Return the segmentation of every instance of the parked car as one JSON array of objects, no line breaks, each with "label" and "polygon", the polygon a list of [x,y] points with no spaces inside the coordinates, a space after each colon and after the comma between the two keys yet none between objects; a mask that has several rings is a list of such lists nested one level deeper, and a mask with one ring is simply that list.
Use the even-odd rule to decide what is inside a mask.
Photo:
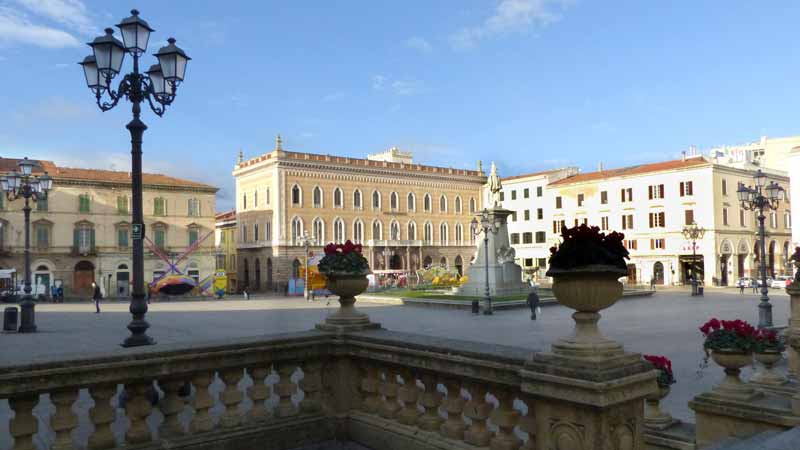
[{"label": "parked car", "polygon": [[792,283],[792,278],[788,276],[777,276],[776,278],[772,279],[769,285],[772,288],[780,288],[782,289],[787,287]]},{"label": "parked car", "polygon": [[743,277],[738,279],[736,283],[736,287],[743,287],[748,288],[752,286],[753,279],[751,278],[747,278]]},{"label": "parked car", "polygon": [[[772,277],[768,277],[766,280],[766,283],[767,287],[770,287],[772,283],[773,279]],[[756,279],[758,287],[761,287],[762,285],[762,281],[761,277]]]}]

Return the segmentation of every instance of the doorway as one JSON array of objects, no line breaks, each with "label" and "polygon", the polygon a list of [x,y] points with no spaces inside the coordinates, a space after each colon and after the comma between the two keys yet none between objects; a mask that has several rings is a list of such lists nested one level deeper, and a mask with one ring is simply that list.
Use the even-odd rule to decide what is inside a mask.
[{"label": "doorway", "polygon": [[637,272],[636,265],[634,264],[627,264],[627,283],[633,285],[637,283]]},{"label": "doorway", "polygon": [[659,261],[654,264],[653,269],[653,284],[664,285],[664,264]]},{"label": "doorway", "polygon": [[122,297],[126,297],[130,296],[130,273],[126,264],[120,264],[117,269],[116,278],[117,296]]},{"label": "doorway", "polygon": [[94,265],[89,261],[84,260],[77,263],[74,269],[73,288],[74,293],[80,296],[87,296],[91,294],[92,288],[91,284],[95,281],[94,274]]}]

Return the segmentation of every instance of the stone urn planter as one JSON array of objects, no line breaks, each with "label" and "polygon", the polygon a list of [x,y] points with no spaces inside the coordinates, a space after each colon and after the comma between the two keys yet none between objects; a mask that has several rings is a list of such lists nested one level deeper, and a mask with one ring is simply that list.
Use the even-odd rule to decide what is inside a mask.
[{"label": "stone urn planter", "polygon": [[783,357],[781,351],[766,351],[754,353],[754,359],[762,365],[751,379],[751,382],[760,384],[775,385],[783,385],[789,381],[783,376],[774,371],[774,367]]},{"label": "stone urn planter", "polygon": [[661,410],[660,405],[660,401],[664,399],[670,392],[671,388],[668,386],[663,386],[659,385],[657,391],[646,396],[645,401],[644,424],[650,428],[663,429],[668,428],[677,421],[669,414]]},{"label": "stone urn planter", "polygon": [[711,350],[711,359],[718,365],[724,368],[725,377],[721,383],[713,389],[714,393],[720,396],[742,399],[750,399],[756,396],[754,389],[742,381],[740,377],[741,369],[746,366],[752,364],[753,360],[753,353],[736,350]]},{"label": "stone urn planter", "polygon": [[597,324],[601,316],[598,312],[613,305],[623,294],[623,285],[617,280],[627,274],[618,267],[603,265],[589,265],[567,270],[552,269],[547,273],[553,277],[552,291],[558,302],[576,311],[572,316],[575,321],[575,329],[571,336],[559,339],[553,346],[553,352],[560,355],[585,359],[604,360],[624,353],[622,345],[602,335]]},{"label": "stone urn planter", "polygon": [[329,331],[358,330],[363,329],[380,328],[379,324],[370,322],[369,316],[355,309],[356,296],[366,291],[368,284],[367,273],[360,274],[340,273],[326,273],[327,281],[326,288],[339,297],[340,306],[338,310],[327,317],[324,323],[316,325],[318,329]]}]

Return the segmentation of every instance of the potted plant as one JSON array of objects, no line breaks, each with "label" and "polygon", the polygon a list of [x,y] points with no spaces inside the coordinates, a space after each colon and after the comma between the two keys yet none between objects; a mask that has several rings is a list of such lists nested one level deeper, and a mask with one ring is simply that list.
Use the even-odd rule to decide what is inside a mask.
[{"label": "potted plant", "polygon": [[705,339],[703,346],[706,353],[706,363],[709,356],[717,364],[725,369],[725,377],[721,384],[714,389],[718,394],[732,396],[749,397],[753,390],[742,382],[739,376],[742,368],[753,362],[753,352],[757,347],[756,329],[747,322],[740,320],[729,321],[713,318],[699,328]]},{"label": "potted plant", "polygon": [[597,226],[582,225],[562,230],[562,243],[557,247],[551,248],[550,267],[546,275],[553,278],[552,291],[558,302],[578,311],[572,315],[576,323],[575,333],[573,337],[562,339],[553,346],[554,352],[577,357],[592,359],[603,359],[614,355],[623,353],[622,346],[602,336],[596,325],[601,315],[597,312],[613,305],[622,295],[623,287],[618,278],[627,275],[627,264],[628,252],[622,243],[624,238],[624,234],[613,232],[607,235],[601,232]]},{"label": "potted plant", "polygon": [[671,361],[664,356],[654,355],[643,355],[644,359],[652,364],[658,372],[657,382],[658,390],[645,397],[646,404],[644,421],[647,426],[663,429],[675,422],[671,415],[661,410],[660,405],[660,401],[668,395],[670,391],[670,386],[676,382],[673,374]]},{"label": "potted plant", "polygon": [[340,309],[327,317],[325,323],[319,327],[325,329],[340,329],[344,327],[353,327],[364,328],[371,324],[367,315],[357,311],[353,305],[356,301],[355,296],[364,292],[368,286],[367,275],[371,273],[367,259],[362,254],[362,246],[348,240],[343,244],[330,243],[324,247],[324,256],[318,264],[318,270],[326,279],[326,286],[328,290],[339,296]]},{"label": "potted plant", "polygon": [[763,370],[759,370],[750,381],[757,383],[778,385],[783,384],[788,380],[773,371],[773,366],[779,362],[782,358],[782,353],[786,348],[784,342],[776,332],[768,329],[761,329],[756,332],[755,336],[756,342],[754,350],[754,359],[763,366]]}]

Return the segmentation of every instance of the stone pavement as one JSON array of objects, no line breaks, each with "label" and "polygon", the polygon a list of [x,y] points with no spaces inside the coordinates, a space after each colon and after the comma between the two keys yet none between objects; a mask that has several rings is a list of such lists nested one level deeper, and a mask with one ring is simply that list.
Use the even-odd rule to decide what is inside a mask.
[{"label": "stone pavement", "polygon": [[[599,326],[609,336],[623,343],[627,349],[644,353],[661,354],[672,359],[678,383],[664,403],[666,409],[678,418],[691,419],[692,415],[686,404],[694,395],[708,390],[722,378],[722,370],[711,363],[699,379],[696,373],[703,356],[701,336],[697,328],[710,317],[729,319],[739,318],[757,323],[757,295],[739,295],[737,291],[715,290],[700,298],[690,298],[686,292],[660,292],[651,297],[624,299],[604,312]],[[150,334],[160,343],[201,342],[230,338],[310,329],[338,307],[338,303],[333,297],[328,306],[324,299],[309,303],[300,298],[273,298],[247,301],[234,300],[151,304],[147,318],[151,325]],[[570,332],[572,327],[571,310],[559,305],[545,306],[539,321],[530,321],[528,309],[499,311],[493,316],[474,316],[464,310],[432,309],[364,302],[357,304],[385,328],[434,336],[518,346],[534,350],[545,350],[557,338]],[[33,334],[0,334],[0,365],[62,358],[65,354],[100,352],[130,353],[137,349],[122,349],[118,344],[129,334],[125,327],[129,321],[128,305],[123,303],[103,304],[101,314],[94,314],[92,302],[68,304],[37,305],[37,321],[40,332]],[[785,325],[788,317],[788,296],[773,290],[770,295],[773,300],[775,325]],[[786,366],[783,362],[779,368],[785,371]]]}]

